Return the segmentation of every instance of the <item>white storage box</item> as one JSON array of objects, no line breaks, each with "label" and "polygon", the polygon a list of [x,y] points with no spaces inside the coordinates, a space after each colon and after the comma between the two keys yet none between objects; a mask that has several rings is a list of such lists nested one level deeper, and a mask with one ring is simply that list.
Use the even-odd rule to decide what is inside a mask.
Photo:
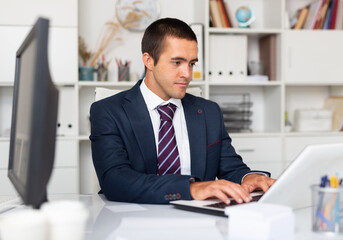
[{"label": "white storage box", "polygon": [[307,131],[331,131],[332,129],[332,111],[327,109],[298,109],[295,111],[294,124],[294,131],[304,132]]},{"label": "white storage box", "polygon": [[295,230],[295,217],[291,207],[273,204],[264,204],[256,202],[226,207],[225,212],[228,217],[228,239],[238,240],[286,240],[293,239]]}]

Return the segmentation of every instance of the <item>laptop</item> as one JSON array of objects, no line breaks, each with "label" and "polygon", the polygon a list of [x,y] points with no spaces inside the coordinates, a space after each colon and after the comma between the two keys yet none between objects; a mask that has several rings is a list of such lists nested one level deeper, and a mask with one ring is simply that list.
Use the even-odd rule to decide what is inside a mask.
[{"label": "laptop", "polygon": [[[324,144],[308,145],[288,167],[283,172],[277,180],[266,193],[261,192],[255,192],[251,193],[253,200],[262,203],[267,203],[285,205],[297,209],[311,206],[311,190],[310,186],[314,184],[319,184],[322,176],[336,174],[337,171],[343,171],[343,143],[335,143],[333,144]],[[218,199],[213,199],[209,200],[179,200],[169,202],[176,207],[181,209],[207,213],[225,216],[225,207],[234,205],[237,203],[226,205]]]}]

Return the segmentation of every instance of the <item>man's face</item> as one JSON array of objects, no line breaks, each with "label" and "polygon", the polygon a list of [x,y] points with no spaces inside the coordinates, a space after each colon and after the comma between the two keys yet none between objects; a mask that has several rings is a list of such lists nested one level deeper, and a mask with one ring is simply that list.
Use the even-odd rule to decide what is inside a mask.
[{"label": "man's face", "polygon": [[192,78],[193,65],[197,62],[197,42],[173,37],[167,37],[165,40],[164,48],[156,65],[152,66],[151,65],[152,75],[146,78],[146,83],[149,89],[165,101],[171,98],[181,99],[185,96],[186,90]]}]

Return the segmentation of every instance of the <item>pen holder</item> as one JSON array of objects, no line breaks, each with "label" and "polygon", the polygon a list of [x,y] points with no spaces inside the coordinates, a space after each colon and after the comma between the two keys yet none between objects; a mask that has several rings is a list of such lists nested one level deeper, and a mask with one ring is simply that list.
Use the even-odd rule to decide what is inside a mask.
[{"label": "pen holder", "polygon": [[82,81],[93,81],[93,71],[94,71],[93,67],[85,66],[83,66],[79,68],[79,79]]},{"label": "pen holder", "polygon": [[336,188],[328,187],[320,187],[316,185],[311,186],[312,190],[312,228],[314,232],[322,233],[330,235],[334,235],[343,234],[343,223],[342,219],[343,201],[343,187]]},{"label": "pen holder", "polygon": [[127,66],[118,66],[118,79],[119,83],[121,81],[130,81],[130,68],[127,64]]}]

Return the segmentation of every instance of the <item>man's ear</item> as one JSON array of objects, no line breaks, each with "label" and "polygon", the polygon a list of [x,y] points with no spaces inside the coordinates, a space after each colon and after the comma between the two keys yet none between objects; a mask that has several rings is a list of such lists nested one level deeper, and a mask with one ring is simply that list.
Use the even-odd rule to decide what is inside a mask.
[{"label": "man's ear", "polygon": [[142,57],[144,65],[146,66],[147,70],[152,70],[154,66],[154,61],[150,54],[146,52],[144,52]]}]

